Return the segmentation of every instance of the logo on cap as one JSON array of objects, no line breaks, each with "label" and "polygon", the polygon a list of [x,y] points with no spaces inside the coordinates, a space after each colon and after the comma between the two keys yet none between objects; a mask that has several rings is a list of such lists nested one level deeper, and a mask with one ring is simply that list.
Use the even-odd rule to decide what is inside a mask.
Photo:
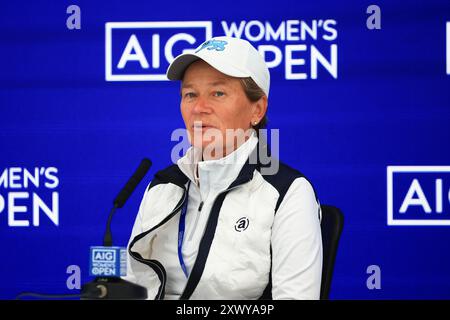
[{"label": "logo on cap", "polygon": [[211,39],[202,44],[200,48],[194,52],[197,53],[202,50],[206,48],[209,50],[223,51],[225,49],[225,45],[229,42],[221,40],[217,40]]}]

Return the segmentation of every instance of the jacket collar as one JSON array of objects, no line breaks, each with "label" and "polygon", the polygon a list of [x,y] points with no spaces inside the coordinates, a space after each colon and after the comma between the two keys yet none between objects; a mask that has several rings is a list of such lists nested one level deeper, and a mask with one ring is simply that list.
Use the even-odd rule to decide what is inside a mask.
[{"label": "jacket collar", "polygon": [[[190,147],[184,156],[177,161],[177,164],[182,173],[195,184],[199,183],[202,199],[206,199],[210,191],[216,193],[224,190],[243,173],[250,174],[247,172],[241,172],[245,164],[249,162],[249,157],[252,152],[256,151],[258,143],[258,139],[254,132],[248,140],[231,153],[224,157],[216,160],[201,160],[201,153],[198,148]],[[198,167],[198,179],[196,179],[196,168]],[[253,170],[250,171],[253,175]]]}]

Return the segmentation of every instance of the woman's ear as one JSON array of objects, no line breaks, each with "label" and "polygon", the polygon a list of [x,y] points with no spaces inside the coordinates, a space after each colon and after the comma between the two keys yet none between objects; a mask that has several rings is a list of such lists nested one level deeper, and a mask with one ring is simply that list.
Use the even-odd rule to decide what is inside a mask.
[{"label": "woman's ear", "polygon": [[267,111],[268,104],[268,100],[266,95],[263,95],[258,101],[254,102],[253,107],[252,122],[253,126],[255,122],[259,123],[263,118]]}]

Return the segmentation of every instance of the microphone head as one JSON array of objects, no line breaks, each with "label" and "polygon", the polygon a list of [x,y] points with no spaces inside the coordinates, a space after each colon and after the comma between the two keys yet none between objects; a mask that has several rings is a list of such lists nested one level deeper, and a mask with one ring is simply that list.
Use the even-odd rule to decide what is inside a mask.
[{"label": "microphone head", "polygon": [[123,188],[116,197],[113,202],[115,207],[120,208],[124,205],[132,193],[151,167],[152,163],[150,159],[144,158],[141,162],[139,166],[131,177]]}]

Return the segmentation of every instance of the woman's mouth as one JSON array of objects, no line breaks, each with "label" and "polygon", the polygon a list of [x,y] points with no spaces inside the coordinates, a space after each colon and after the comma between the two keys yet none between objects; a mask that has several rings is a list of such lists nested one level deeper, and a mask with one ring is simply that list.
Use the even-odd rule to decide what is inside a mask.
[{"label": "woman's mouth", "polygon": [[191,127],[195,130],[205,130],[215,128],[214,126],[208,124],[202,123],[193,123],[195,124]]}]

